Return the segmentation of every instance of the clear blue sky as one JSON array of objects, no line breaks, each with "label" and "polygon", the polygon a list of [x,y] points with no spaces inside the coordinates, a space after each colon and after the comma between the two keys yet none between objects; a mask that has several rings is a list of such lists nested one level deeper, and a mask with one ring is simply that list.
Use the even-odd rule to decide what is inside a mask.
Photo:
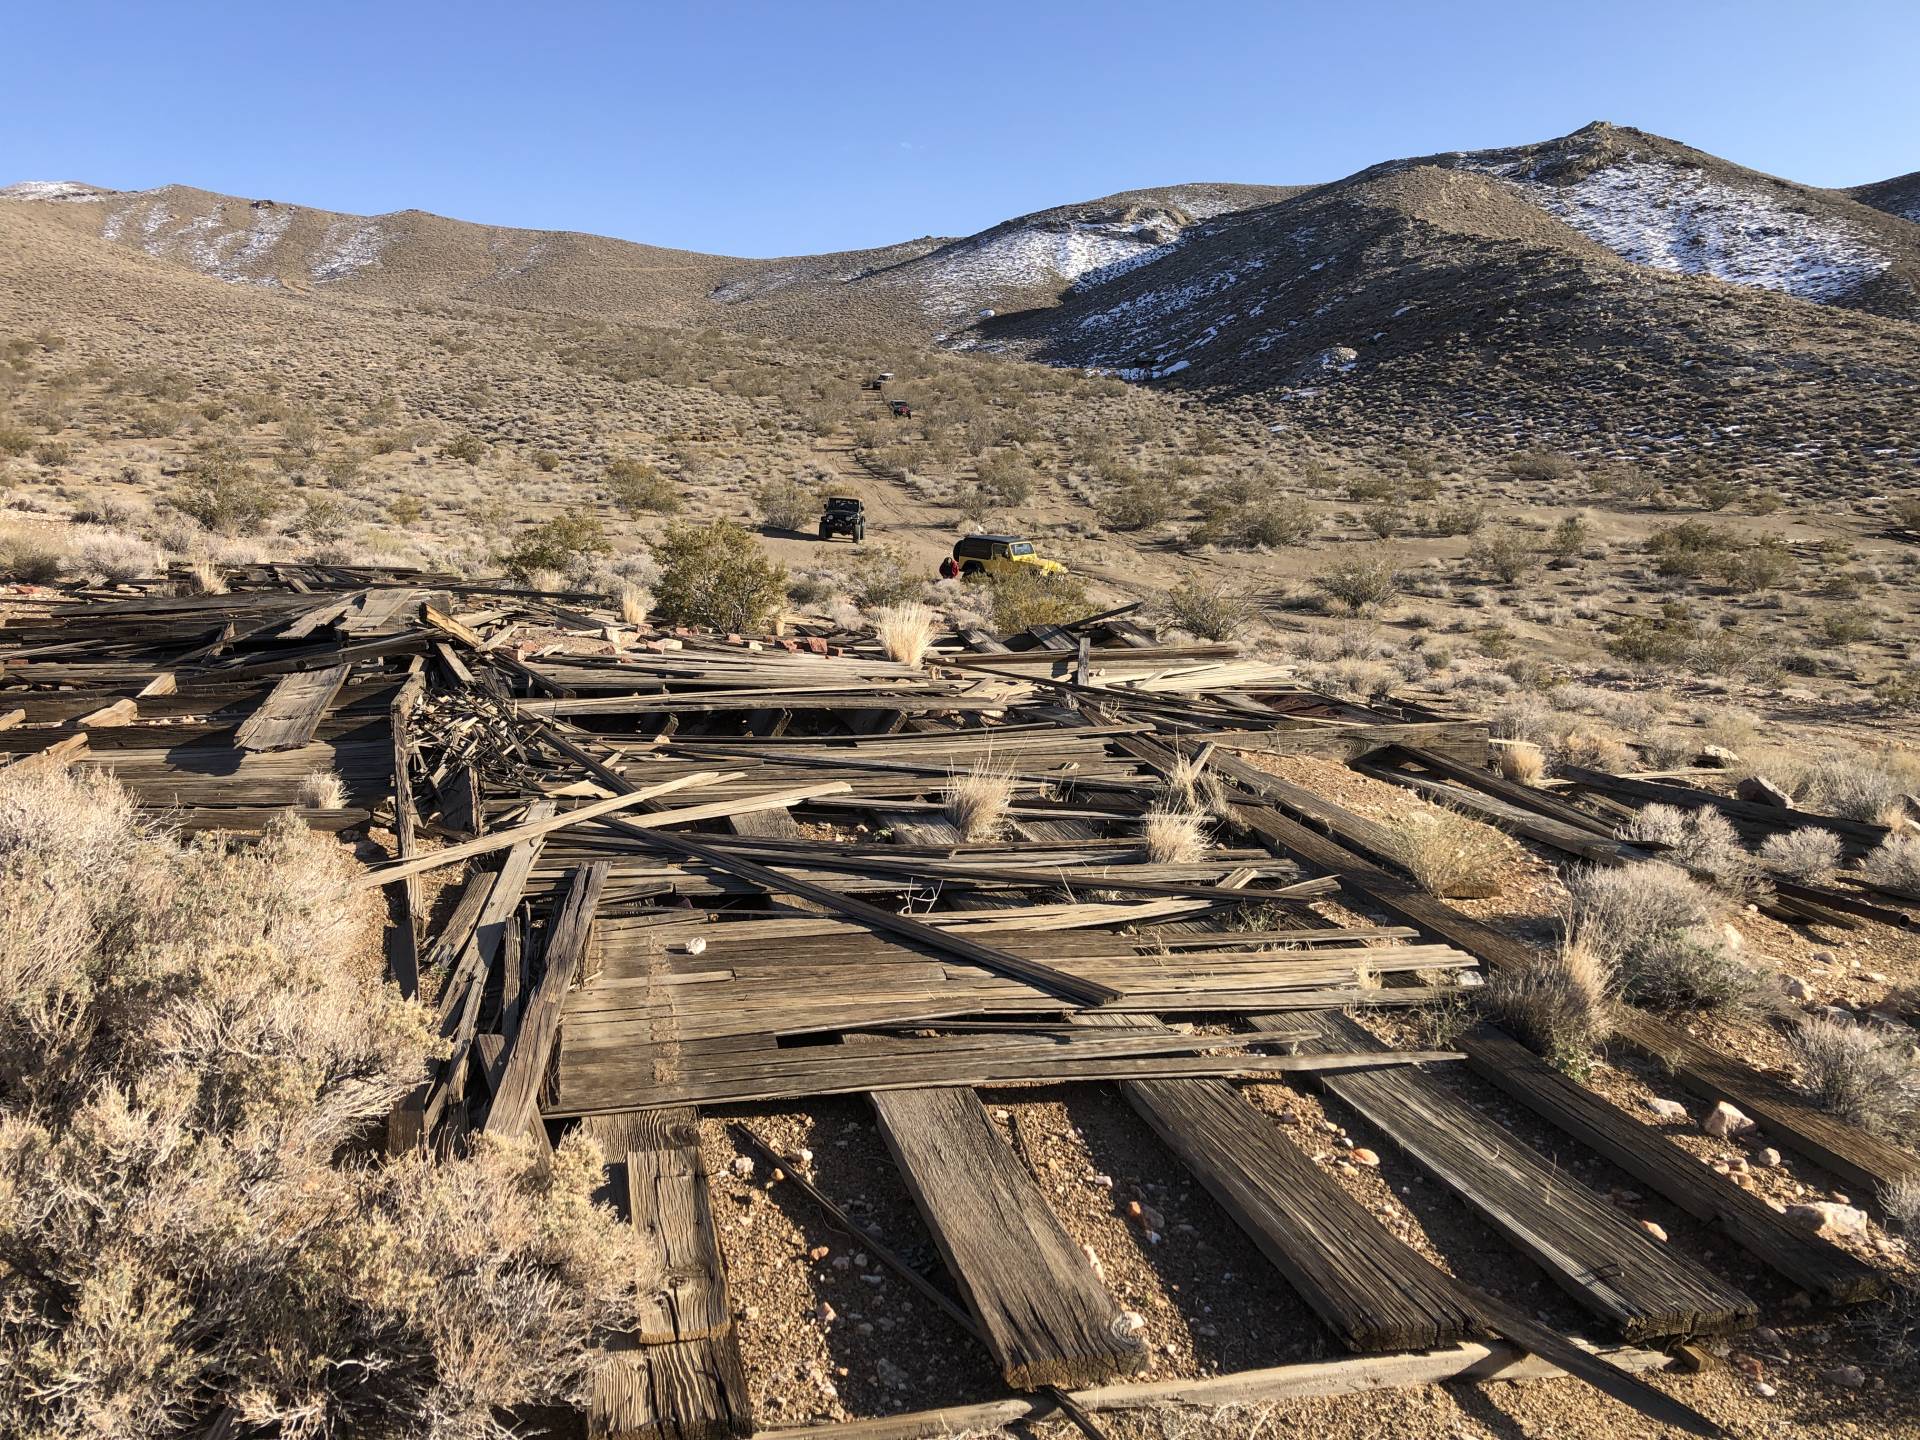
[{"label": "clear blue sky", "polygon": [[7,81],[0,103],[0,179],[80,179],[124,189],[175,182],[365,214],[414,206],[469,220],[585,231],[740,256],[806,253],[973,231],[1018,213],[1138,186],[1200,179],[1294,184],[1337,178],[1385,158],[1547,139],[1599,118],[1656,131],[1750,166],[1814,184],[1855,184],[1920,168],[1920,0],[1727,0],[1337,3],[897,3],[430,3],[18,0],[4,11]]}]

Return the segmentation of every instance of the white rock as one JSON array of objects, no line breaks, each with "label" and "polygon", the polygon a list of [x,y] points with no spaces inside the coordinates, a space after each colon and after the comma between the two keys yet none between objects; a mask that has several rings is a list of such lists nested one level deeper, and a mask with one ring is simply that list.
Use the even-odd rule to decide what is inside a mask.
[{"label": "white rock", "polygon": [[1719,1101],[1702,1124],[1703,1133],[1716,1138],[1731,1139],[1737,1138],[1755,1129],[1755,1123],[1736,1108],[1724,1101]]},{"label": "white rock", "polygon": [[1685,1106],[1679,1102],[1658,1097],[1647,1100],[1648,1108],[1659,1118],[1670,1121],[1683,1121],[1689,1119],[1689,1114]]},{"label": "white rock", "polygon": [[1781,1152],[1772,1147],[1764,1147],[1755,1155],[1753,1163],[1761,1168],[1778,1168],[1782,1162]]},{"label": "white rock", "polygon": [[696,956],[704,953],[707,947],[706,939],[699,937],[694,937],[685,942],[684,949],[687,954]]},{"label": "white rock", "polygon": [[741,1155],[733,1160],[730,1167],[734,1175],[741,1178],[751,1178],[754,1172],[754,1163],[752,1159]]},{"label": "white rock", "polygon": [[1784,990],[1788,997],[1797,1001],[1807,1001],[1813,999],[1813,990],[1806,980],[1796,976],[1788,976],[1784,982]]},{"label": "white rock", "polygon": [[1828,1238],[1863,1238],[1867,1232],[1868,1218],[1864,1212],[1849,1205],[1827,1201],[1818,1201],[1789,1205],[1784,1213],[1787,1218],[1805,1226]]}]

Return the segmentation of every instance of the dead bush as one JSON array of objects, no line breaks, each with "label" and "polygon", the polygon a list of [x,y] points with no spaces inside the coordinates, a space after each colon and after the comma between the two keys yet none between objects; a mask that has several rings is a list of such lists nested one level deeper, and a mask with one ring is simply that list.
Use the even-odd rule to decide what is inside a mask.
[{"label": "dead bush", "polygon": [[1497,832],[1457,811],[1440,806],[1422,806],[1396,817],[1387,824],[1395,859],[1430,893],[1445,898],[1487,898],[1500,893],[1500,868],[1510,857],[1510,846]]},{"label": "dead bush", "polygon": [[1878,1197],[1885,1212],[1895,1229],[1908,1237],[1920,1237],[1920,1176],[1908,1172],[1884,1187]]},{"label": "dead bush", "polygon": [[1890,836],[1865,858],[1862,868],[1865,877],[1875,885],[1913,895],[1920,895],[1920,835],[1899,833]]},{"label": "dead bush", "polygon": [[1612,1034],[1613,981],[1609,966],[1579,940],[1568,940],[1554,953],[1523,969],[1497,972],[1479,993],[1485,1014],[1560,1069],[1579,1076],[1589,1068],[1593,1051]]},{"label": "dead bush", "polygon": [[320,809],[340,809],[346,805],[347,793],[344,782],[336,771],[315,769],[302,778],[299,788],[300,803],[306,807]]},{"label": "dead bush", "polygon": [[1790,1037],[1801,1086],[1823,1109],[1855,1125],[1881,1135],[1904,1136],[1920,1115],[1920,1067],[1915,1064],[1908,1041],[1864,1026],[1810,1017]]},{"label": "dead bush", "polygon": [[1250,590],[1189,576],[1178,585],[1162,593],[1157,608],[1160,615],[1168,624],[1204,640],[1217,642],[1231,640],[1248,626],[1258,614],[1258,606]]},{"label": "dead bush", "polygon": [[1690,810],[1658,803],[1644,806],[1617,831],[1622,839],[1663,848],[1664,857],[1728,894],[1749,897],[1765,890],[1764,878],[1757,863],[1730,822],[1716,810],[1703,806]]},{"label": "dead bush", "polygon": [[1529,786],[1537,785],[1545,775],[1546,769],[1545,755],[1539,746],[1524,740],[1497,747],[1496,762],[1498,771],[1503,777],[1513,782]]}]

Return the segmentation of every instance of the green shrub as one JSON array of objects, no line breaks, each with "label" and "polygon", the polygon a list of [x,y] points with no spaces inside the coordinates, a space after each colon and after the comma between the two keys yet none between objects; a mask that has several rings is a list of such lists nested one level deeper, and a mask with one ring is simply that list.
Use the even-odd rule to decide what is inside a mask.
[{"label": "green shrub", "polygon": [[813,529],[821,514],[821,501],[813,490],[791,479],[766,481],[754,494],[754,504],[764,524],[773,530],[797,532]]},{"label": "green shrub", "polygon": [[758,629],[781,604],[786,593],[787,571],[764,554],[751,532],[739,524],[721,519],[706,525],[673,524],[653,549],[661,574],[655,586],[654,615],[671,624],[705,626],[734,634]]},{"label": "green shrub", "polygon": [[544,571],[568,574],[581,562],[596,555],[612,553],[613,547],[597,515],[571,513],[557,516],[524,533],[502,559],[508,573],[521,583],[529,583],[535,574]]},{"label": "green shrub", "polygon": [[1345,605],[1355,614],[1383,605],[1400,592],[1400,573],[1391,560],[1384,557],[1361,556],[1337,561],[1312,579],[1313,584],[1325,594]]},{"label": "green shrub", "polygon": [[1213,641],[1230,641],[1251,623],[1258,613],[1258,605],[1251,590],[1234,587],[1189,576],[1178,585],[1163,593],[1157,607],[1161,615],[1172,625],[1204,640]]},{"label": "green shrub", "polygon": [[17,457],[26,454],[33,446],[33,436],[29,431],[14,425],[0,423],[0,456]]},{"label": "green shrub", "polygon": [[443,457],[465,463],[471,466],[478,466],[487,453],[487,445],[476,436],[468,432],[460,432],[443,443],[440,452]]},{"label": "green shrub", "polygon": [[919,595],[926,578],[902,548],[888,544],[864,546],[852,567],[849,578],[852,595],[857,604],[867,609],[881,609],[901,606]]},{"label": "green shrub", "polygon": [[1636,617],[1617,624],[1605,644],[1607,652],[1619,659],[1646,666],[1678,665],[1685,661],[1698,634],[1690,623],[1663,618]]},{"label": "green shrub", "polygon": [[1067,624],[1092,612],[1094,608],[1082,583],[1070,575],[1044,575],[1036,567],[1021,565],[989,577],[994,628],[1001,634],[1011,634],[1039,624]]},{"label": "green shrub", "polygon": [[630,514],[649,513],[672,514],[680,509],[681,498],[673,482],[653,466],[630,457],[617,457],[607,463],[604,473],[604,480],[611,498]]},{"label": "green shrub", "polygon": [[197,445],[189,461],[183,480],[170,497],[171,505],[209,529],[230,534],[255,533],[287,503],[286,486],[255,471],[233,441],[221,440]]},{"label": "green shrub", "polygon": [[1173,515],[1179,502],[1179,492],[1171,485],[1137,478],[1120,486],[1108,495],[1102,514],[1103,521],[1113,529],[1130,532],[1149,529],[1163,523]]},{"label": "green shrub", "polygon": [[976,466],[976,482],[1005,506],[1025,505],[1031,498],[1034,487],[1033,469],[1023,456],[1011,450],[1000,450],[983,457]]},{"label": "green shrub", "polygon": [[1579,475],[1579,467],[1568,457],[1543,449],[1532,449],[1516,453],[1506,460],[1506,469],[1517,479],[1540,482],[1571,481]]},{"label": "green shrub", "polygon": [[557,470],[561,463],[561,456],[550,450],[542,449],[534,452],[530,459],[535,467],[544,473],[551,473]]},{"label": "green shrub", "polygon": [[1512,527],[1503,526],[1476,537],[1467,554],[1470,563],[1502,583],[1512,585],[1540,568],[1545,561],[1537,537]]}]

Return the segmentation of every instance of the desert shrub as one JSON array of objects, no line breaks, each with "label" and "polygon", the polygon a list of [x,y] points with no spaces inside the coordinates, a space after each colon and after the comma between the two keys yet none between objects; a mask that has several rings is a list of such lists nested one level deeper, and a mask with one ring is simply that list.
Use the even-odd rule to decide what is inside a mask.
[{"label": "desert shrub", "polygon": [[487,444],[469,432],[459,432],[446,440],[439,450],[443,457],[465,463],[471,466],[478,466],[487,453]]},{"label": "desert shrub", "polygon": [[816,525],[821,511],[820,500],[813,490],[794,480],[769,480],[754,492],[754,506],[764,524],[774,530],[797,532],[809,530]]},{"label": "desert shrub", "polygon": [[1909,1237],[1920,1236],[1920,1175],[1908,1172],[1882,1188],[1879,1197],[1883,1209],[1896,1230]]},{"label": "desert shrub", "polygon": [[73,457],[72,447],[67,443],[55,440],[43,440],[33,446],[32,455],[36,463],[46,468],[54,468],[70,463]]},{"label": "desert shrub", "polygon": [[1498,747],[1495,758],[1498,771],[1505,779],[1529,786],[1537,785],[1546,774],[1545,754],[1539,745],[1524,740]]},{"label": "desert shrub", "polygon": [[1920,836],[1912,833],[1897,833],[1889,836],[1866,857],[1862,866],[1863,875],[1875,885],[1920,896]]},{"label": "desert shrub", "polygon": [[1543,449],[1530,449],[1510,455],[1505,462],[1507,470],[1517,479],[1541,482],[1571,482],[1581,473],[1577,464],[1568,457]]},{"label": "desert shrub", "polygon": [[565,577],[597,556],[612,553],[613,546],[597,516],[581,513],[560,514],[523,533],[501,559],[510,575],[523,584],[529,584],[536,573],[546,571]]},{"label": "desert shrub", "polygon": [[1384,557],[1360,556],[1337,561],[1312,578],[1314,586],[1356,614],[1385,604],[1399,592],[1401,576],[1393,561]]},{"label": "desert shrub", "polygon": [[1475,567],[1504,584],[1514,584],[1540,568],[1545,559],[1537,537],[1512,527],[1500,527],[1477,536],[1468,551],[1467,558]]},{"label": "desert shrub", "polygon": [[1905,1040],[1855,1024],[1810,1017],[1789,1038],[1799,1072],[1799,1085],[1824,1109],[1853,1124],[1878,1134],[1901,1136],[1920,1118],[1920,1071]]},{"label": "desert shrub", "polygon": [[1831,756],[1812,765],[1792,777],[1792,796],[1801,808],[1860,822],[1878,824],[1893,824],[1903,810],[1905,789],[1898,777],[1873,762],[1849,756]]},{"label": "desert shrub", "polygon": [[1823,884],[1840,865],[1842,849],[1840,839],[1829,830],[1804,828],[1768,836],[1762,843],[1759,854],[1763,862],[1788,878],[1807,884]]},{"label": "desert shrub", "polygon": [[885,654],[896,662],[917,666],[922,663],[933,641],[935,630],[935,615],[925,606],[915,602],[884,609],[875,618],[875,634]]},{"label": "desert shrub", "polygon": [[1095,609],[1082,583],[1069,574],[1045,575],[1033,566],[1019,565],[989,576],[993,626],[1001,634],[1011,634],[1039,624],[1065,625],[1091,613]]},{"label": "desert shrub", "polygon": [[58,579],[69,562],[69,549],[61,536],[24,529],[0,532],[0,578],[16,583],[49,584]]},{"label": "desert shrub", "polygon": [[1142,820],[1142,833],[1150,860],[1156,864],[1191,864],[1203,859],[1207,849],[1207,836],[1203,818],[1193,811],[1156,807],[1147,811]]},{"label": "desert shrub", "polygon": [[1870,612],[1859,609],[1832,609],[1821,614],[1817,622],[1820,635],[1831,645],[1844,646],[1871,640],[1877,632],[1878,626],[1875,616]]},{"label": "desert shrub", "polygon": [[852,598],[864,609],[875,609],[899,606],[908,603],[921,593],[926,580],[911,556],[900,546],[889,543],[863,547],[852,564],[848,577]]},{"label": "desert shrub", "polygon": [[1435,506],[1426,517],[1426,527],[1433,535],[1445,537],[1464,535],[1477,535],[1485,525],[1488,507],[1481,501],[1463,501],[1458,503]]},{"label": "desert shrub", "polygon": [[404,527],[410,526],[418,522],[425,515],[425,505],[421,498],[412,494],[404,493],[393,497],[386,503],[385,510],[389,519],[397,525]]},{"label": "desert shrub", "polygon": [[33,433],[17,425],[0,423],[0,456],[17,457],[27,454],[34,444]]},{"label": "desert shrub", "polygon": [[1499,894],[1501,866],[1510,858],[1510,848],[1497,831],[1447,807],[1422,806],[1397,816],[1386,825],[1394,858],[1430,893],[1445,898],[1484,898]]},{"label": "desert shrub", "polygon": [[1606,650],[1616,658],[1649,668],[1679,665],[1687,660],[1697,636],[1691,623],[1665,618],[1634,617],[1616,625],[1605,643]]},{"label": "desert shrub", "polygon": [[1022,506],[1032,498],[1034,477],[1031,464],[1015,450],[998,450],[982,458],[976,465],[976,484],[994,498],[1002,506]]},{"label": "desert shrub", "polygon": [[183,480],[168,499],[173,507],[209,529],[228,534],[255,533],[286,504],[287,492],[283,483],[261,475],[248,463],[239,447],[230,441],[213,441],[196,446],[189,460]]},{"label": "desert shrub", "polygon": [[1579,554],[1586,546],[1590,538],[1590,528],[1583,515],[1571,514],[1562,518],[1547,537],[1547,546],[1551,553],[1562,559],[1567,559]]},{"label": "desert shrub", "polygon": [[285,816],[245,851],[211,839],[182,846],[146,827],[129,796],[108,778],[26,763],[0,775],[0,1369],[0,1434],[182,1437],[205,1432],[222,1413],[243,1429],[284,1435],[490,1436],[508,1407],[580,1404],[590,1381],[596,1334],[631,1306],[636,1247],[611,1213],[590,1204],[601,1163],[592,1147],[568,1141],[545,1168],[529,1149],[484,1149],[468,1160],[369,1162],[355,1143],[425,1072],[432,1016],[385,984],[375,944],[381,914],[372,894],[345,886],[355,866],[344,848]]},{"label": "desert shrub", "polygon": [[1582,867],[1569,876],[1568,934],[1610,967],[1619,993],[1631,1003],[1674,1009],[1743,1009],[1758,1006],[1767,992],[1766,979],[1734,955],[1712,895],[1678,868],[1660,863],[1641,863],[1616,868]]},{"label": "desert shrub", "polygon": [[1361,513],[1361,524],[1379,540],[1390,539],[1409,527],[1410,517],[1404,507],[1398,504],[1390,503],[1367,507]]},{"label": "desert shrub", "polygon": [[156,546],[135,536],[111,531],[101,531],[75,537],[70,565],[75,572],[106,583],[121,583],[153,576],[161,570],[162,558]]},{"label": "desert shrub", "polygon": [[1705,571],[1729,589],[1739,593],[1749,593],[1778,588],[1790,582],[1796,574],[1798,563],[1785,541],[1777,537],[1762,536],[1744,538],[1737,548],[1707,556]]},{"label": "desert shrub", "polygon": [[1763,888],[1758,865],[1731,823],[1716,810],[1705,806],[1689,809],[1662,804],[1650,804],[1641,808],[1618,832],[1622,839],[1664,847],[1665,857],[1729,894],[1749,896]]},{"label": "desert shrub", "polygon": [[551,473],[557,471],[561,463],[561,457],[555,452],[545,449],[535,450],[530,458],[534,466],[543,473]]},{"label": "desert shrub", "polygon": [[1164,482],[1149,481],[1142,477],[1133,479],[1110,492],[1102,505],[1101,516],[1104,523],[1113,529],[1130,532],[1148,529],[1163,523],[1173,515],[1179,502],[1179,494],[1173,486]]},{"label": "desert shrub", "polygon": [[942,796],[946,817],[967,843],[986,843],[1000,838],[1008,825],[1015,780],[1011,771],[992,762],[979,762],[967,771],[950,775]]},{"label": "desert shrub", "polygon": [[1196,542],[1244,548],[1276,548],[1304,543],[1320,528],[1320,517],[1305,500],[1292,496],[1273,496],[1257,491],[1244,492],[1232,481],[1201,497],[1202,520],[1190,537]]},{"label": "desert shrub", "polygon": [[655,614],[669,624],[705,626],[728,632],[743,632],[759,628],[779,608],[785,596],[787,571],[764,553],[750,531],[731,521],[717,520],[705,525],[673,524],[654,547],[654,557],[661,570],[655,589]]},{"label": "desert shrub", "polygon": [[1608,965],[1575,939],[1523,969],[1498,971],[1479,994],[1485,1014],[1558,1068],[1580,1077],[1590,1067],[1592,1052],[1613,1033],[1612,977]]},{"label": "desert shrub", "polygon": [[1178,585],[1162,593],[1156,608],[1167,623],[1202,639],[1215,642],[1231,640],[1251,623],[1258,613],[1258,605],[1251,591],[1189,576]]},{"label": "desert shrub", "polygon": [[607,463],[603,478],[610,497],[630,514],[649,513],[671,514],[679,510],[682,501],[675,483],[652,465],[627,457],[617,457]]},{"label": "desert shrub", "polygon": [[1697,579],[1706,576],[1715,566],[1735,553],[1737,543],[1727,531],[1700,521],[1685,521],[1654,532],[1645,543],[1645,550],[1653,557],[1656,573],[1670,578]]}]

